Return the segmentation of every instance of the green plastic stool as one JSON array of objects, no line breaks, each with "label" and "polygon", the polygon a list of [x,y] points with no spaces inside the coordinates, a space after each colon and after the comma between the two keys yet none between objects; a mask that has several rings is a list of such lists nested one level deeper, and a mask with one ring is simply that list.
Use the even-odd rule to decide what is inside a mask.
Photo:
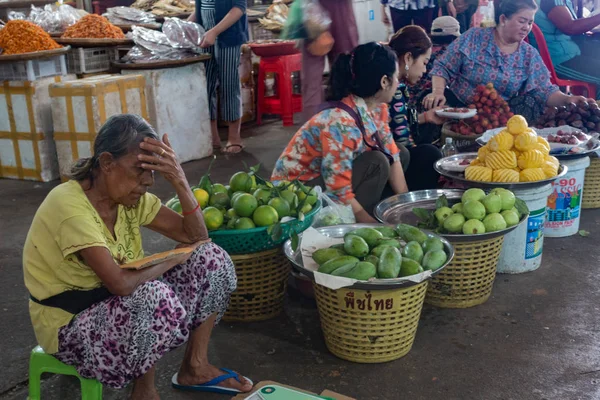
[{"label": "green plastic stool", "polygon": [[29,371],[29,393],[28,400],[40,400],[41,384],[41,377],[42,373],[49,373],[75,376],[80,380],[81,386],[82,400],[102,400],[102,384],[96,380],[83,378],[79,375],[74,367],[65,364],[54,357],[45,353],[41,346],[37,346],[31,351]]}]

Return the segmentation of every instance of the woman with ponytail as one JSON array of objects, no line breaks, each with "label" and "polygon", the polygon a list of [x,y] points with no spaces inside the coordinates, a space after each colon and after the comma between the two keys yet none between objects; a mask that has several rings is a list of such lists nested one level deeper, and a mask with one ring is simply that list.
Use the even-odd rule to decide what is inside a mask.
[{"label": "woman with ponytail", "polygon": [[331,69],[326,103],[321,106],[321,110],[296,133],[276,163],[272,176],[272,181],[299,180],[310,186],[322,186],[327,195],[337,203],[350,205],[358,222],[377,222],[372,216],[373,208],[384,196],[406,192],[407,188],[399,156],[399,151],[390,132],[388,122],[389,116],[387,103],[390,102],[398,84],[397,58],[391,48],[374,43],[368,43],[357,47],[351,53],[340,55]]},{"label": "woman with ponytail", "polygon": [[[232,261],[224,250],[209,241],[201,210],[166,135],[161,140],[145,120],[135,115],[119,115],[109,118],[99,131],[95,140],[93,157],[79,160],[72,169],[71,180],[53,189],[36,212],[25,243],[23,254],[24,280],[30,295],[29,310],[37,340],[45,352],[74,367],[82,377],[93,379],[114,388],[122,388],[134,381],[133,390],[129,398],[136,400],[154,400],[159,398],[154,382],[156,362],[168,352],[188,342],[182,366],[172,379],[174,388],[198,391],[217,391],[233,395],[251,390],[253,383],[235,373],[217,368],[208,362],[207,353],[210,334],[228,307],[230,293],[236,289],[236,276]],[[195,247],[195,251],[141,270],[124,269],[119,266],[144,257],[140,230],[143,226],[187,246]],[[159,199],[147,191],[154,182],[154,171],[159,172],[176,192],[182,207],[181,215],[162,205]]]},{"label": "woman with ponytail", "polygon": [[426,136],[422,125],[441,125],[445,121],[437,116],[435,108],[421,113],[409,105],[409,85],[416,85],[425,73],[432,53],[432,43],[428,35],[420,26],[410,25],[401,29],[395,34],[390,42],[390,46],[395,52],[398,58],[400,74],[400,83],[390,105],[390,128],[394,138],[401,152],[402,163],[406,176],[407,185],[411,191],[437,188],[439,175],[433,168],[434,163],[442,157],[440,150],[435,146],[431,144],[431,138]]}]

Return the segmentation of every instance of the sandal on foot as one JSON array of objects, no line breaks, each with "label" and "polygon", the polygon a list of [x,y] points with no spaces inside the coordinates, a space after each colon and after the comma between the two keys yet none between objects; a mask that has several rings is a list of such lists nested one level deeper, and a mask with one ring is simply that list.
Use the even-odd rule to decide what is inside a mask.
[{"label": "sandal on foot", "polygon": [[[238,377],[239,375],[233,371],[225,368],[220,369],[226,373],[205,383],[196,385],[182,385],[178,383],[178,372],[172,378],[172,386],[176,389],[185,391],[204,392],[209,392],[222,394],[235,395],[242,393],[241,390],[219,386],[219,384],[228,379],[232,378],[241,383],[243,382]],[[253,382],[245,376],[244,378],[253,386],[254,386]]]},{"label": "sandal on foot", "polygon": [[[222,150],[223,153],[231,155],[234,154],[238,154],[242,152],[245,148],[246,147],[240,144],[228,144],[230,145],[226,145]],[[239,148],[239,151],[229,152],[228,149],[235,147]]]}]

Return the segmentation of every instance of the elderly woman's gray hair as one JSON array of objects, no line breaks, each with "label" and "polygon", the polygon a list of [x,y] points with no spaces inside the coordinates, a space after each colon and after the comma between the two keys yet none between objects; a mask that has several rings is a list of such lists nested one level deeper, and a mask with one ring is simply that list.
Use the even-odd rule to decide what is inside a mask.
[{"label": "elderly woman's gray hair", "polygon": [[100,129],[94,142],[93,156],[88,158],[82,158],[75,162],[71,169],[69,178],[78,181],[82,181],[89,178],[93,178],[93,172],[99,165],[98,156],[103,153],[109,153],[116,159],[121,157],[136,149],[139,144],[147,137],[159,140],[159,137],[149,123],[140,116],[132,114],[123,114],[110,117]]}]

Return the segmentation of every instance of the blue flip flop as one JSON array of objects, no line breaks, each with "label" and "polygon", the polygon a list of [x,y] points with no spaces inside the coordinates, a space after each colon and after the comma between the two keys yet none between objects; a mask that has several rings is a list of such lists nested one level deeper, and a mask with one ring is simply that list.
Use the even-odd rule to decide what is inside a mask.
[{"label": "blue flip flop", "polygon": [[[178,383],[178,373],[175,373],[172,378],[172,384],[173,388],[184,391],[207,392],[236,395],[243,392],[236,389],[223,387],[217,385],[228,379],[232,378],[241,383],[243,382],[238,378],[238,374],[231,370],[223,368],[220,369],[226,373],[205,383],[197,385],[182,385]],[[244,378],[253,386],[254,386],[253,382],[245,376]]]}]

